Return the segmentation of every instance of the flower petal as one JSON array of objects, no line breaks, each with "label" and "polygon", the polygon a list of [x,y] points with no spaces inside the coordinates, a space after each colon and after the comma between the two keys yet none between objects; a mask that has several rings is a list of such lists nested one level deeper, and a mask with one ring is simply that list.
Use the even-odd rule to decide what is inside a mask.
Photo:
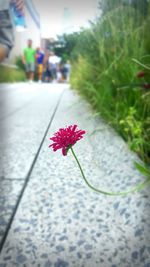
[{"label": "flower petal", "polygon": [[69,147],[73,145],[78,141],[83,138],[83,134],[87,133],[83,130],[79,130],[77,125],[71,125],[65,128],[61,128],[57,131],[59,132],[54,133],[54,136],[49,139],[54,142],[48,146],[53,148],[53,151],[55,151],[59,149],[62,149],[62,153],[65,157],[66,156],[68,151]]}]

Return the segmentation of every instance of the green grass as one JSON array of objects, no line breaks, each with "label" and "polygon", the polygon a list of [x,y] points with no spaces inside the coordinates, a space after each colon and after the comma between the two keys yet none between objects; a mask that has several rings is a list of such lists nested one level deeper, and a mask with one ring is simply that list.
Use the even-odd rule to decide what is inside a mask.
[{"label": "green grass", "polygon": [[7,83],[14,82],[25,81],[26,79],[25,72],[23,70],[17,69],[12,68],[4,66],[1,65],[0,68],[0,83]]},{"label": "green grass", "polygon": [[[143,89],[141,84],[150,83],[150,70],[145,68],[149,68],[150,50],[149,27],[150,21],[149,16],[145,17],[137,10],[131,7],[121,6],[109,12],[104,16],[88,30],[81,32],[79,41],[76,47],[76,51],[78,51],[78,60],[73,62],[71,78],[71,83],[72,87],[79,91],[91,104],[96,113],[104,117],[107,122],[113,126],[116,130],[128,143],[130,148],[134,151],[146,162],[150,163],[150,89]],[[143,70],[147,72],[145,78],[137,78],[137,73]]]}]

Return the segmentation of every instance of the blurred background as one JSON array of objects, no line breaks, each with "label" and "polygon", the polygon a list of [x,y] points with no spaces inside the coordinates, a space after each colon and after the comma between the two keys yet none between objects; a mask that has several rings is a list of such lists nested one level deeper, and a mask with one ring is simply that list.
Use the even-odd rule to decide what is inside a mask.
[{"label": "blurred background", "polygon": [[40,46],[44,49],[58,41],[58,35],[60,36],[64,34],[67,34],[80,31],[81,27],[89,27],[89,21],[95,19],[96,15],[98,11],[98,1],[94,0],[82,1],[83,2],[64,0],[62,1],[58,0],[54,1],[46,0],[41,1],[39,0],[25,0],[25,14],[26,26],[25,30],[21,32],[15,31],[16,42],[8,61],[14,62],[15,57],[22,53],[23,48],[26,46],[26,42],[29,37],[33,40],[33,44],[37,47]]},{"label": "blurred background", "polygon": [[25,75],[21,59],[22,52],[28,38],[32,38],[34,48],[40,45],[43,51],[53,51],[62,59],[63,63],[69,62],[71,69],[71,73],[69,82],[72,88],[78,91],[91,105],[95,113],[104,118],[122,137],[128,144],[131,150],[135,151],[144,162],[150,164],[150,40],[149,36],[150,14],[150,0],[90,0],[81,2],[68,0],[59,1],[39,0],[25,0],[25,12],[26,28],[21,32],[15,31],[16,39],[15,45],[10,55],[9,59],[7,59],[8,64],[14,64],[14,69],[10,68],[5,69],[0,66],[1,75],[0,82],[25,81]]}]

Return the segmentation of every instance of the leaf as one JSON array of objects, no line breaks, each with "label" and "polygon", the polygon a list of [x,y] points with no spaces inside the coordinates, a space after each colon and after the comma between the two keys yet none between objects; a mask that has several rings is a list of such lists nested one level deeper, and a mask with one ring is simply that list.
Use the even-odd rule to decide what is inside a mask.
[{"label": "leaf", "polygon": [[134,164],[137,170],[138,170],[143,174],[146,176],[150,177],[150,170],[147,166],[143,166],[143,165],[137,162],[134,162]]}]

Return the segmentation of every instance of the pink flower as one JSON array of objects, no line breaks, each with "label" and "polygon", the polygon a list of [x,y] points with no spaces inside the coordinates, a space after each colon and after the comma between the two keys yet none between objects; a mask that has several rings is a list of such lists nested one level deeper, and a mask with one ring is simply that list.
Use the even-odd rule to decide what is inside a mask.
[{"label": "pink flower", "polygon": [[62,153],[65,157],[67,155],[68,149],[72,146],[78,141],[83,138],[83,134],[87,133],[83,130],[79,130],[77,125],[71,125],[65,128],[60,128],[59,131],[54,134],[54,137],[50,138],[53,142],[54,143],[48,146],[53,148],[53,151],[57,151],[58,149],[62,149]]}]

